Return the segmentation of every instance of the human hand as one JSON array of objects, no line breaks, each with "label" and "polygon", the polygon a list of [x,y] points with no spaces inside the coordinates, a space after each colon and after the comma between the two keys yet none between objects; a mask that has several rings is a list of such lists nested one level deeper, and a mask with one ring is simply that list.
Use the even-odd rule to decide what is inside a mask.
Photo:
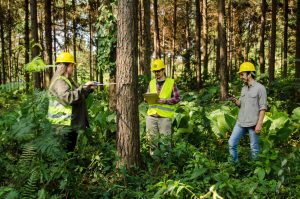
[{"label": "human hand", "polygon": [[262,128],[262,124],[258,123],[257,123],[255,127],[255,130],[256,134],[259,134]]},{"label": "human hand", "polygon": [[94,89],[98,86],[96,86],[94,81],[89,81],[85,83],[84,86],[91,89]]}]

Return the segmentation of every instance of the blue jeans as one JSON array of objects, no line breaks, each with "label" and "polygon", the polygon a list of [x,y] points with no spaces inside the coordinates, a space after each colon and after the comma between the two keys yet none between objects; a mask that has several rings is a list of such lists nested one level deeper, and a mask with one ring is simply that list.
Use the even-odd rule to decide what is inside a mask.
[{"label": "blue jeans", "polygon": [[238,154],[237,150],[238,144],[241,138],[247,133],[249,133],[250,138],[250,142],[251,152],[252,159],[256,159],[259,152],[259,136],[255,131],[253,127],[242,127],[237,124],[236,124],[230,137],[229,142],[229,150],[230,154],[232,157],[234,162],[237,162],[238,160]]}]

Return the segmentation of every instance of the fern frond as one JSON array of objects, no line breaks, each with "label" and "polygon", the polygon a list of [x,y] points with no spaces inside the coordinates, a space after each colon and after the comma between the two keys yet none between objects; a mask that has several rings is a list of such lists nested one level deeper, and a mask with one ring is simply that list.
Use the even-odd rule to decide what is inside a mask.
[{"label": "fern frond", "polygon": [[21,165],[27,165],[33,160],[37,153],[37,151],[36,153],[37,148],[36,146],[31,144],[28,144],[23,147],[23,151],[21,156],[19,162]]},{"label": "fern frond", "polygon": [[35,195],[37,188],[37,182],[39,178],[38,172],[35,170],[33,170],[30,177],[27,182],[22,193],[22,198],[27,199],[36,198]]}]

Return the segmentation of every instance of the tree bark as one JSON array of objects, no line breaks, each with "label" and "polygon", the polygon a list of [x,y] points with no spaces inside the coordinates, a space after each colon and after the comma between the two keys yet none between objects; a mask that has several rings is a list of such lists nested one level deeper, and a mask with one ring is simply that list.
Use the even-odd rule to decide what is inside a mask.
[{"label": "tree bark", "polygon": [[154,57],[157,58],[161,58],[161,54],[160,41],[159,26],[158,17],[158,9],[157,0],[155,0],[153,1],[154,11],[154,19],[155,27],[154,36],[154,40],[155,44],[154,42],[155,50],[154,48],[155,53]]},{"label": "tree bark", "polygon": [[295,59],[296,57],[295,66],[295,76],[296,78],[300,78],[300,0],[297,0],[297,10],[296,25],[297,29],[296,27],[296,52]]},{"label": "tree bark", "polygon": [[[72,0],[72,7],[73,13],[72,24],[73,28],[72,26],[73,36],[73,53],[75,62],[76,64],[77,51],[76,47],[77,33],[77,22],[76,5],[75,0]],[[74,68],[74,81],[77,82],[78,80],[77,70],[77,66],[75,63]]]},{"label": "tree bark", "polygon": [[203,58],[203,81],[204,83],[208,76],[208,30],[207,13],[207,0],[203,0],[202,13],[202,19],[203,21],[202,26],[203,30],[202,39],[202,44],[203,52],[202,50]]},{"label": "tree bark", "polygon": [[288,45],[288,0],[284,0],[284,39],[283,43],[284,41],[283,52],[283,77],[287,77],[287,61]]},{"label": "tree bark", "polygon": [[176,16],[177,10],[177,0],[174,0],[174,4],[173,19],[173,28],[172,32],[173,30],[172,45],[172,62],[171,73],[171,77],[174,78],[175,64],[176,48],[176,34],[177,28],[176,30],[177,24],[177,14]]},{"label": "tree bark", "polygon": [[259,54],[260,58],[260,72],[261,74],[265,73],[265,35],[266,17],[266,8],[267,10],[266,0],[262,0],[261,5],[261,19],[260,36],[260,50]]},{"label": "tree bark", "polygon": [[145,67],[144,62],[144,44],[143,27],[143,12],[142,14],[143,1],[138,1],[138,12],[139,16],[138,23],[139,29],[138,39],[139,37],[138,44],[138,53],[139,67],[140,69],[139,74],[143,74],[144,68]]},{"label": "tree bark", "polygon": [[225,100],[227,96],[228,90],[228,78],[227,59],[227,49],[226,32],[225,13],[225,0],[219,0],[218,3],[218,29],[218,33],[220,42],[220,52],[219,50],[220,58],[220,92],[221,100]]},{"label": "tree bark", "polygon": [[152,52],[151,51],[152,47],[151,42],[150,23],[150,0],[143,0],[144,14],[144,65],[143,70],[144,68],[143,74],[147,76],[150,80],[151,75],[150,68],[151,60],[151,56]]},{"label": "tree bark", "polygon": [[0,29],[1,45],[1,58],[2,72],[2,76],[1,80],[2,79],[1,83],[4,84],[6,83],[6,77],[5,60],[5,43],[4,38],[5,40],[4,35],[4,19],[5,19],[3,15],[3,6],[1,1],[0,3]]},{"label": "tree bark", "polygon": [[66,22],[67,24],[66,13],[66,0],[63,0],[63,16],[64,30],[63,29],[64,37],[64,43],[65,41],[64,46],[64,50],[66,51],[68,47],[68,43],[67,32],[67,26]]},{"label": "tree bark", "polygon": [[137,49],[137,39],[138,23],[137,19],[138,13],[138,0],[119,0],[118,9],[118,14],[117,27],[118,31],[117,36],[117,73],[116,77],[117,87],[117,150],[120,157],[118,164],[119,167],[124,165],[128,168],[135,166],[139,167],[140,163],[140,145],[139,128],[138,105],[137,89],[138,84]]},{"label": "tree bark", "polygon": [[[53,63],[52,56],[52,22],[51,15],[52,7],[51,0],[45,0],[44,6],[45,14],[45,35],[46,47],[45,62],[47,64],[51,64]],[[51,67],[45,71],[45,85],[48,89],[50,82],[50,80],[53,74],[53,68]]]},{"label": "tree bark", "polygon": [[201,39],[200,41],[201,35],[201,21],[200,4],[200,0],[195,0],[195,4],[196,10],[195,8],[196,13],[195,14],[196,28],[195,43],[195,55],[197,74],[197,87],[198,89],[202,88],[202,84],[201,59]]},{"label": "tree bark", "polygon": [[[30,58],[29,57],[29,0],[25,0],[24,2],[25,16],[24,36],[25,44],[25,64],[29,63]],[[30,78],[29,74],[26,70],[25,73],[26,92],[28,92],[29,88],[29,84]]]},{"label": "tree bark", "polygon": [[89,60],[90,76],[90,80],[93,80],[93,73],[92,58],[92,44],[93,46],[92,41],[93,30],[92,27],[92,5],[90,0],[89,1],[89,38],[90,36],[89,41]]},{"label": "tree bark", "polygon": [[277,0],[272,0],[272,13],[271,30],[270,46],[269,61],[269,66],[268,70],[269,76],[269,81],[270,83],[274,81],[275,77],[275,61],[276,43],[276,24]]},{"label": "tree bark", "polygon": [[[38,29],[37,12],[37,0],[31,0],[30,8],[31,18],[31,34],[34,41],[34,43],[38,43]],[[40,73],[38,72],[34,72],[33,75],[34,84],[34,88],[40,89],[41,87],[41,82]],[[40,47],[36,46],[32,49],[32,58],[33,58],[39,55],[39,48]]]}]

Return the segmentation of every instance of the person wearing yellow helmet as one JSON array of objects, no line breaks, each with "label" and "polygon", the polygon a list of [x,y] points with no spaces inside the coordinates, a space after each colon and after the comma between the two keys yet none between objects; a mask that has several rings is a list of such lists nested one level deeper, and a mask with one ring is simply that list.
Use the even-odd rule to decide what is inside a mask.
[{"label": "person wearing yellow helmet", "polygon": [[148,88],[147,93],[155,94],[159,95],[157,99],[153,104],[149,104],[149,108],[147,112],[146,122],[146,126],[147,138],[149,142],[150,146],[152,146],[152,150],[157,146],[156,144],[158,140],[161,142],[167,141],[166,145],[171,145],[171,125],[175,110],[175,105],[180,101],[180,97],[178,89],[176,84],[174,80],[166,76],[165,70],[165,66],[164,62],[160,59],[154,59],[151,64],[151,70],[154,74],[155,78],[150,81]]},{"label": "person wearing yellow helmet", "polygon": [[62,52],[57,56],[56,63],[57,68],[51,80],[49,88],[49,95],[50,97],[48,111],[48,120],[52,123],[54,128],[55,134],[59,135],[64,136],[62,140],[65,147],[68,152],[72,151],[75,149],[78,132],[80,130],[85,130],[89,126],[88,121],[86,104],[85,100],[87,96],[91,93],[94,88],[94,82],[90,81],[83,85],[79,86],[74,82],[72,78],[75,62],[74,58],[72,54],[68,52]]},{"label": "person wearing yellow helmet", "polygon": [[250,141],[251,155],[253,159],[257,158],[259,151],[259,134],[262,128],[264,116],[267,109],[267,96],[265,87],[261,84],[255,81],[255,66],[250,62],[245,62],[240,65],[238,74],[241,80],[244,84],[242,89],[240,98],[238,99],[234,97],[232,99],[233,103],[240,108],[237,121],[234,128],[229,140],[229,152],[234,162],[238,162],[238,154],[237,149],[239,141],[245,134],[249,133]]}]

